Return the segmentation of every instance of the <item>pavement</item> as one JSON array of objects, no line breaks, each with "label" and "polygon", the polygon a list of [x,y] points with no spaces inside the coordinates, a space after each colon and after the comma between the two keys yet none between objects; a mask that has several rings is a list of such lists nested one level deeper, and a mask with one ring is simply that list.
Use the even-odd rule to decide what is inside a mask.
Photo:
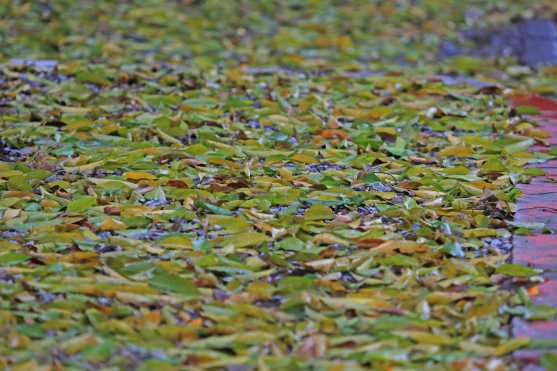
[{"label": "pavement", "polygon": [[[505,57],[514,57],[523,64],[534,67],[548,64],[553,65],[557,64],[557,24],[554,20],[547,18],[534,18],[507,25],[500,25],[495,28],[483,29],[472,28],[461,32],[459,40],[446,40],[442,42],[437,56],[442,59],[459,55],[468,55],[480,58]],[[472,43],[472,47],[463,46]]]},{"label": "pavement", "polygon": [[[528,236],[515,236],[512,260],[516,263],[544,269],[544,282],[530,288],[531,299],[536,304],[545,304],[553,307],[557,306],[557,160],[552,160],[535,166],[544,169],[545,175],[533,179],[531,183],[519,185],[523,193],[517,204],[516,222],[543,223],[554,232],[550,234],[539,233]],[[511,99],[513,106],[523,105],[534,106],[539,109],[539,114],[533,117],[539,124],[539,127],[551,135],[547,143],[552,146],[557,145],[557,101],[534,95],[516,96]],[[528,322],[518,318],[514,318],[512,324],[513,337],[527,336],[535,340],[557,340],[557,320]],[[526,349],[515,352],[514,357],[516,361],[526,371],[543,370],[539,364],[539,357],[548,350],[557,354],[557,348],[553,349]],[[550,147],[544,146],[535,146],[531,151],[547,151]]]}]

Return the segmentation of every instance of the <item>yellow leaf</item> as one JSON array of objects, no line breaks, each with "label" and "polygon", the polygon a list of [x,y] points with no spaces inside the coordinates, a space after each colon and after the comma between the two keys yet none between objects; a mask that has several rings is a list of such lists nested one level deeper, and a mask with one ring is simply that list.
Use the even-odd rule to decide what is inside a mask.
[{"label": "yellow leaf", "polygon": [[161,149],[157,147],[146,147],[148,148],[144,148],[141,150],[144,154],[149,155],[160,155],[161,153]]},{"label": "yellow leaf", "polygon": [[488,228],[477,228],[475,229],[469,230],[465,230],[463,233],[465,238],[475,238],[490,237],[497,236],[497,231],[496,229]]},{"label": "yellow leaf", "polygon": [[551,134],[548,132],[538,128],[530,128],[532,129],[528,129],[525,131],[525,135],[532,138],[541,139],[546,139],[551,137]]},{"label": "yellow leaf", "polygon": [[414,192],[416,197],[423,199],[432,200],[438,197],[441,197],[445,195],[445,193],[441,192],[426,190],[417,190],[415,191]]},{"label": "yellow leaf", "polygon": [[489,299],[486,303],[482,303],[481,305],[473,307],[469,310],[468,310],[466,314],[466,318],[469,319],[477,317],[482,317],[494,314],[498,311],[501,305],[501,302],[497,300]]},{"label": "yellow leaf", "polygon": [[191,239],[188,238],[184,236],[168,236],[170,237],[163,238],[159,243],[161,246],[169,248],[175,248],[190,249],[193,247]]},{"label": "yellow leaf", "polygon": [[447,157],[451,156],[458,157],[466,157],[472,155],[473,153],[472,149],[468,147],[455,145],[457,146],[449,146],[445,148],[444,148],[438,153],[439,157]]},{"label": "yellow leaf", "polygon": [[316,235],[313,237],[313,241],[318,244],[338,244],[346,246],[350,246],[350,242],[346,240],[334,235],[330,233],[323,233]]},{"label": "yellow leaf", "polygon": [[101,223],[100,228],[103,231],[109,231],[122,230],[127,228],[127,225],[123,222],[110,218],[108,218]]},{"label": "yellow leaf", "polygon": [[426,252],[430,249],[428,245],[414,241],[410,240],[393,240],[391,241],[387,241],[371,249],[376,253],[383,253],[388,255],[393,253],[397,251],[404,254],[409,254],[419,252]]},{"label": "yellow leaf", "polygon": [[343,35],[343,36],[338,37],[336,41],[337,46],[339,49],[344,51],[347,50],[353,46],[353,43],[351,37],[347,35]]},{"label": "yellow leaf", "polygon": [[50,242],[70,243],[71,242],[82,240],[84,239],[84,235],[82,230],[75,230],[70,232],[50,232],[44,235],[44,239]]},{"label": "yellow leaf", "polygon": [[97,337],[91,334],[83,334],[70,339],[65,341],[61,345],[61,349],[66,353],[71,355],[75,354],[87,348],[95,346],[98,342]]},{"label": "yellow leaf", "polygon": [[293,161],[308,164],[312,164],[320,162],[314,158],[307,155],[301,154],[296,154],[290,158]]},{"label": "yellow leaf", "polygon": [[279,173],[281,177],[281,178],[287,181],[291,181],[293,179],[293,175],[291,171],[284,167],[282,167],[279,169]]},{"label": "yellow leaf", "polygon": [[122,185],[132,189],[136,189],[138,186],[137,184],[125,181],[114,179],[92,178],[88,178],[88,180],[95,184],[103,186]]},{"label": "yellow leaf", "polygon": [[142,216],[148,213],[152,210],[151,208],[144,206],[139,205],[135,206],[132,206],[124,208],[121,212],[121,215],[127,217],[138,216]]},{"label": "yellow leaf", "polygon": [[108,57],[112,56],[116,56],[121,54],[123,50],[119,45],[114,42],[108,42],[103,45],[101,49],[104,56],[108,56]]},{"label": "yellow leaf", "polygon": [[379,119],[391,113],[392,112],[392,108],[385,106],[378,106],[368,110],[367,109],[363,109],[343,108],[342,110],[345,115],[351,116],[357,119],[372,121]]},{"label": "yellow leaf", "polygon": [[75,263],[89,263],[87,262],[93,263],[98,262],[99,258],[98,254],[94,252],[82,251],[75,251],[63,256],[63,259],[70,262]]},{"label": "yellow leaf", "polygon": [[157,177],[147,172],[135,171],[131,171],[133,172],[125,172],[124,177],[128,180],[143,180],[147,179],[148,180],[153,180]]},{"label": "yellow leaf", "polygon": [[42,199],[40,203],[43,208],[47,211],[52,208],[55,208],[60,206],[60,205],[57,201],[49,199]]},{"label": "yellow leaf", "polygon": [[419,344],[442,345],[450,345],[455,343],[455,341],[448,337],[440,335],[425,332],[417,331],[395,331],[394,334],[405,338],[409,338],[413,340]]},{"label": "yellow leaf", "polygon": [[244,231],[250,228],[250,224],[246,220],[245,218],[238,216],[211,215],[207,216],[208,222],[212,226],[219,226],[225,230],[230,233],[236,233]]},{"label": "yellow leaf", "polygon": [[336,298],[330,297],[320,297],[321,301],[328,306],[335,309],[341,309],[343,310],[350,309],[366,311],[371,310],[382,310],[395,308],[392,304],[385,300],[373,298],[360,298],[340,297]]},{"label": "yellow leaf", "polygon": [[479,294],[473,293],[469,293],[463,292],[465,293],[453,292],[444,292],[436,291],[428,294],[426,299],[429,304],[447,304],[466,298],[474,298]]},{"label": "yellow leaf", "polygon": [[526,346],[530,343],[530,338],[526,337],[519,337],[511,340],[509,340],[503,343],[498,346],[497,347],[494,352],[494,355],[498,357],[511,352],[517,349],[522,348]]},{"label": "yellow leaf", "polygon": [[23,363],[20,363],[11,367],[11,370],[16,371],[21,371],[40,370],[50,370],[51,368],[49,367],[47,368],[43,366],[39,367],[39,366],[35,360],[31,360]]},{"label": "yellow leaf", "polygon": [[268,240],[267,236],[261,233],[253,232],[243,232],[227,237],[222,240],[221,245],[225,246],[231,244],[235,246],[233,247],[239,248],[258,245]]}]

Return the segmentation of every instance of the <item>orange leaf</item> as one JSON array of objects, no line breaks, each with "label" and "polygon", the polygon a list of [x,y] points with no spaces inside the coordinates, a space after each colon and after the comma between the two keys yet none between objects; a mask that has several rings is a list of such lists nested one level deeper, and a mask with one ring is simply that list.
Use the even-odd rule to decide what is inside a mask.
[{"label": "orange leaf", "polygon": [[69,254],[64,257],[66,261],[69,261],[73,263],[97,262],[99,258],[97,254],[98,253],[93,252],[81,251],[77,251]]},{"label": "orange leaf", "polygon": [[320,136],[321,136],[327,139],[332,139],[336,138],[345,139],[349,138],[349,135],[344,131],[340,129],[325,129],[321,131]]},{"label": "orange leaf", "polygon": [[157,310],[148,313],[144,315],[145,320],[151,324],[157,326],[160,324],[161,320],[161,312]]},{"label": "orange leaf", "polygon": [[531,297],[538,296],[539,294],[539,286],[531,286],[533,287],[529,287],[527,291],[528,291],[528,293]]},{"label": "orange leaf", "polygon": [[356,240],[355,242],[358,247],[365,248],[372,248],[377,246],[385,242],[383,239],[377,238],[368,237],[364,237],[364,238]]}]

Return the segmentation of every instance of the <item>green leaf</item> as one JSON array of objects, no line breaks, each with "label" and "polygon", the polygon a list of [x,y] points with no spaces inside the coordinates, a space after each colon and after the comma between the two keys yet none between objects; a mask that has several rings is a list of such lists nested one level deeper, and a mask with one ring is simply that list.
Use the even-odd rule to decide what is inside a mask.
[{"label": "green leaf", "polygon": [[455,257],[463,257],[466,255],[465,254],[460,243],[456,242],[455,243],[451,243],[444,246],[441,250],[444,253],[450,256]]},{"label": "green leaf", "polygon": [[382,362],[389,362],[400,363],[405,364],[408,360],[408,352],[402,349],[381,349],[379,350],[374,350],[366,352],[362,354],[360,359],[363,361]]},{"label": "green leaf", "polygon": [[553,370],[557,370],[557,354],[549,352],[545,352],[540,358],[540,365],[548,371]]},{"label": "green leaf", "polygon": [[115,347],[115,343],[109,340],[105,340],[104,342],[95,346],[88,348],[81,353],[81,358],[87,361],[92,362],[102,362],[108,359],[113,352]]},{"label": "green leaf", "polygon": [[261,233],[255,232],[241,232],[243,233],[238,233],[230,236],[226,238],[222,241],[221,245],[225,246],[230,244],[237,248],[240,248],[250,246],[255,246],[263,243],[268,240],[267,236]]},{"label": "green leaf", "polygon": [[293,276],[289,277],[286,277],[280,280],[277,287],[280,291],[288,293],[301,291],[309,289],[314,285],[314,281],[312,278],[303,276]]},{"label": "green leaf", "polygon": [[534,276],[540,273],[535,269],[527,267],[517,264],[508,263],[500,266],[496,269],[496,273],[502,274],[510,276],[521,277],[529,277]]},{"label": "green leaf", "polygon": [[384,147],[388,152],[396,156],[402,156],[406,153],[406,149],[405,149],[407,144],[405,140],[401,137],[397,137],[395,143],[391,145],[385,144]]},{"label": "green leaf", "polygon": [[110,81],[108,80],[106,71],[104,68],[97,67],[93,68],[80,70],[76,75],[76,78],[79,82],[88,83],[104,86],[109,85]]},{"label": "green leaf", "polygon": [[0,266],[6,266],[17,265],[30,259],[30,257],[25,254],[19,253],[9,252],[4,254],[0,255]]},{"label": "green leaf", "polygon": [[479,70],[484,66],[484,61],[478,58],[462,55],[448,59],[447,63],[458,72],[465,73],[469,74]]},{"label": "green leaf", "polygon": [[168,291],[179,294],[187,296],[195,296],[199,294],[199,290],[193,283],[191,280],[183,278],[175,274],[167,272],[163,269],[157,268],[153,273],[153,275],[149,282],[150,285],[155,288]]},{"label": "green leaf", "polygon": [[530,338],[526,337],[519,337],[504,342],[499,345],[495,350],[495,356],[501,356],[527,346],[530,342]]},{"label": "green leaf", "polygon": [[366,184],[370,184],[374,183],[381,182],[379,178],[373,173],[366,173],[362,179]]},{"label": "green leaf", "polygon": [[528,310],[525,315],[525,318],[531,320],[553,320],[557,314],[557,308],[552,307],[548,305],[540,304],[538,305],[528,305]]},{"label": "green leaf", "polygon": [[175,365],[168,361],[155,359],[150,359],[143,362],[140,367],[139,365],[138,371],[150,371],[154,370],[163,371],[174,371],[178,369]]},{"label": "green leaf", "polygon": [[519,114],[528,115],[536,115],[540,113],[538,108],[534,106],[526,105],[521,105],[517,107],[516,106],[516,110]]},{"label": "green leaf", "polygon": [[45,330],[38,324],[22,324],[17,326],[17,331],[27,336],[34,338],[40,338],[45,335]]},{"label": "green leaf", "polygon": [[92,196],[82,196],[69,202],[67,206],[66,211],[70,213],[81,213],[85,211],[91,207],[96,205],[96,197]]},{"label": "green leaf", "polygon": [[306,211],[304,215],[304,219],[310,221],[317,221],[322,220],[333,219],[335,216],[332,210],[328,207],[322,204],[314,204],[308,209]]},{"label": "green leaf", "polygon": [[212,204],[201,200],[196,200],[196,205],[203,207],[212,213],[220,215],[231,216],[235,215],[234,214],[233,212],[229,210]]},{"label": "green leaf", "polygon": [[16,177],[11,177],[8,179],[8,183],[10,187],[10,188],[21,191],[32,191],[33,188],[28,178],[24,176],[18,176]]},{"label": "green leaf", "polygon": [[276,247],[280,249],[294,251],[302,251],[306,250],[306,243],[294,237],[288,237],[276,243]]},{"label": "green leaf", "polygon": [[525,140],[524,140],[504,147],[505,152],[511,154],[519,152],[524,152],[528,150],[531,146],[535,144],[535,143],[534,139],[530,138]]}]

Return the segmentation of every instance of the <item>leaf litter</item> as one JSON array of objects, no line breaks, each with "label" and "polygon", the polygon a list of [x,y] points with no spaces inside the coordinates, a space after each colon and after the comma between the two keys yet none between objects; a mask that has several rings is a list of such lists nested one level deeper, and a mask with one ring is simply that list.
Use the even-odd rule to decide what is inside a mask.
[{"label": "leaf litter", "polygon": [[[63,1],[2,4],[5,46],[1,53],[0,252],[0,365],[14,369],[254,369],[462,369],[506,369],[514,367],[508,354],[531,343],[528,338],[512,338],[508,326],[513,315],[529,320],[555,317],[554,308],[532,304],[527,286],[540,280],[540,270],[508,263],[513,234],[543,227],[512,223],[518,185],[542,172],[526,165],[543,162],[554,155],[527,151],[534,144],[546,145],[547,135],[527,118],[528,107],[513,111],[495,77],[514,88],[550,92],[556,73],[550,67],[523,73],[512,59],[486,63],[470,56],[435,62],[435,46],[453,33],[447,21],[463,22],[463,2],[392,3],[307,1],[299,2],[117,2]],[[518,1],[504,11],[485,5],[483,22],[522,14],[530,3]],[[554,364],[554,358],[546,354],[544,364]]]}]

